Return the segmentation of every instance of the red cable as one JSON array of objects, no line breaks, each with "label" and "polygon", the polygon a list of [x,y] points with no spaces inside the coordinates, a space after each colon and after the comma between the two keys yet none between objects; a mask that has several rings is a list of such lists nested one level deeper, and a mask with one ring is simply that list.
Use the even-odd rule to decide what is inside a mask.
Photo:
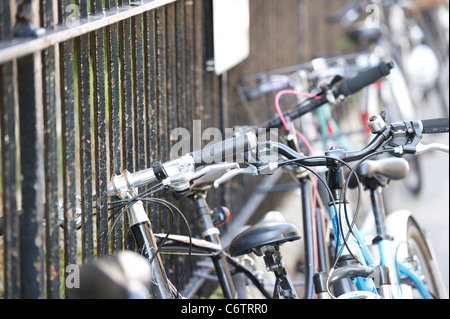
[{"label": "red cable", "polygon": [[[282,123],[285,129],[289,132],[289,127],[283,115],[279,104],[279,100],[282,95],[289,94],[304,96],[310,98],[320,99],[320,97],[315,97],[309,93],[301,92],[293,90],[283,90],[278,92],[275,98],[275,107]],[[317,177],[318,176],[314,175],[313,182],[313,205],[312,209],[313,213],[313,224],[314,228],[313,230],[315,257],[315,264],[318,268],[318,253],[316,227],[317,227],[316,218],[316,206],[317,184]],[[305,137],[298,131],[294,129],[295,133],[303,142],[307,148],[311,156],[313,156],[313,151],[311,146]],[[318,271],[317,267],[315,271]]]}]

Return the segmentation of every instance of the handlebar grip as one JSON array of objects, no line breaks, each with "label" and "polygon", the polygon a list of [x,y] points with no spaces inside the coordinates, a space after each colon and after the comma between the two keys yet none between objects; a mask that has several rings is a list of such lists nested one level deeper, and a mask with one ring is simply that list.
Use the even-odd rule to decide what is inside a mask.
[{"label": "handlebar grip", "polygon": [[423,134],[447,133],[449,133],[449,118],[437,118],[439,119],[434,119],[422,120],[423,130]]},{"label": "handlebar grip", "polygon": [[223,141],[209,145],[200,150],[195,151],[191,153],[195,163],[198,164],[204,164],[217,163],[227,161],[238,161],[241,156],[245,153],[255,148],[257,143],[256,137],[255,133],[249,132],[245,134],[232,138],[227,139]]},{"label": "handlebar grip", "polygon": [[339,90],[341,95],[347,96],[353,94],[357,92],[363,88],[371,84],[375,83],[381,78],[390,74],[390,71],[394,66],[392,62],[382,62],[377,66],[361,72],[353,78],[343,81],[340,86]]}]

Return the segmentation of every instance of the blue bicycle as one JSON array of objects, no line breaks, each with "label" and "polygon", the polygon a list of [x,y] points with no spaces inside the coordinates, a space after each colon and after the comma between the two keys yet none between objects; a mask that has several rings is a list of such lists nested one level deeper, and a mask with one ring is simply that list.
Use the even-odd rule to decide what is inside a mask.
[{"label": "blue bicycle", "polygon": [[[385,215],[382,191],[388,179],[402,179],[408,174],[409,168],[408,162],[400,157],[406,154],[419,154],[432,149],[448,152],[448,146],[437,144],[421,145],[423,134],[449,132],[449,118],[443,119],[399,122],[388,124],[384,112],[379,115],[371,117],[368,122],[370,129],[375,136],[365,148],[355,151],[346,151],[342,149],[333,149],[320,156],[307,156],[297,153],[293,145],[267,142],[266,148],[275,151],[281,156],[276,165],[287,167],[296,166],[315,173],[326,189],[329,197],[329,215],[333,229],[333,240],[327,245],[327,238],[323,237],[317,240],[317,253],[321,270],[312,277],[317,298],[363,299],[370,298],[446,298],[446,293],[435,262],[432,250],[414,218],[406,210]],[[292,281],[284,268],[280,251],[280,244],[299,239],[300,235],[296,228],[285,224],[268,223],[254,225],[237,236],[230,245],[230,253],[234,257],[251,251],[264,258],[267,268],[275,273],[276,279],[273,297],[294,298],[298,295],[293,286]],[[356,225],[360,201],[353,210],[347,198],[347,190],[352,184],[360,186],[360,181],[371,194],[375,224],[372,243],[368,245],[365,240],[365,230],[359,231]],[[310,167],[323,166],[328,168],[326,181]],[[378,161],[368,159],[387,153],[396,156]],[[308,291],[308,279],[306,277],[305,298],[315,298]],[[330,266],[323,260],[330,256],[334,263]],[[368,246],[378,246],[377,256]],[[302,194],[302,201],[313,197],[308,194]],[[304,187],[301,192],[307,192],[310,187]],[[317,260],[312,256],[307,256],[310,261]],[[316,224],[316,235],[320,234],[319,229]],[[355,166],[349,166],[350,162],[356,162]],[[303,205],[308,206],[310,201]]]}]

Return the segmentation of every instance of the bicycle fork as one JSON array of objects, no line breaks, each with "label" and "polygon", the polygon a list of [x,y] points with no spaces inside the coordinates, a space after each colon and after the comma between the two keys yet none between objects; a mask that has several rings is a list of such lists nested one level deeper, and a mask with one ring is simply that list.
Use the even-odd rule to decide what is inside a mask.
[{"label": "bicycle fork", "polygon": [[[150,262],[152,273],[152,283],[150,287],[151,298],[160,299],[171,299],[176,298],[177,294],[172,287],[164,269],[163,263],[159,254],[156,254],[157,246],[155,238],[152,230],[151,223],[144,208],[142,201],[137,201],[127,211],[130,228],[138,248],[138,252]],[[112,180],[117,196],[123,199],[131,199],[138,195],[137,190],[133,185],[130,172],[125,171],[123,175],[118,176],[114,175]]]},{"label": "bicycle fork", "polygon": [[159,254],[155,254],[157,247],[156,241],[152,231],[151,224],[143,207],[143,203],[139,201],[130,208],[128,213],[131,231],[132,233],[138,248],[138,252],[150,262],[152,273],[152,284],[150,288],[151,296],[156,299],[170,299],[175,298],[175,295],[171,288],[163,266],[162,260]]}]

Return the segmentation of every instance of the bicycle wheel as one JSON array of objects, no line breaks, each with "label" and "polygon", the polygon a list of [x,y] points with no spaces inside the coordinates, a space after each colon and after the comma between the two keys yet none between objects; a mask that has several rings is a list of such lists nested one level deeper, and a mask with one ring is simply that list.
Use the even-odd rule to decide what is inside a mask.
[{"label": "bicycle wheel", "polygon": [[[417,223],[413,218],[409,218],[407,225],[407,244],[408,256],[404,256],[404,261],[407,266],[418,274],[423,281],[428,292],[436,299],[444,298],[445,292],[442,291],[440,283],[440,276],[438,268],[433,257],[432,251],[425,237],[419,227]],[[410,297],[417,299],[422,299],[421,295],[412,282],[406,278],[400,278],[402,283],[407,286],[402,285],[402,290],[405,294],[405,290],[410,290],[411,294]]]}]

